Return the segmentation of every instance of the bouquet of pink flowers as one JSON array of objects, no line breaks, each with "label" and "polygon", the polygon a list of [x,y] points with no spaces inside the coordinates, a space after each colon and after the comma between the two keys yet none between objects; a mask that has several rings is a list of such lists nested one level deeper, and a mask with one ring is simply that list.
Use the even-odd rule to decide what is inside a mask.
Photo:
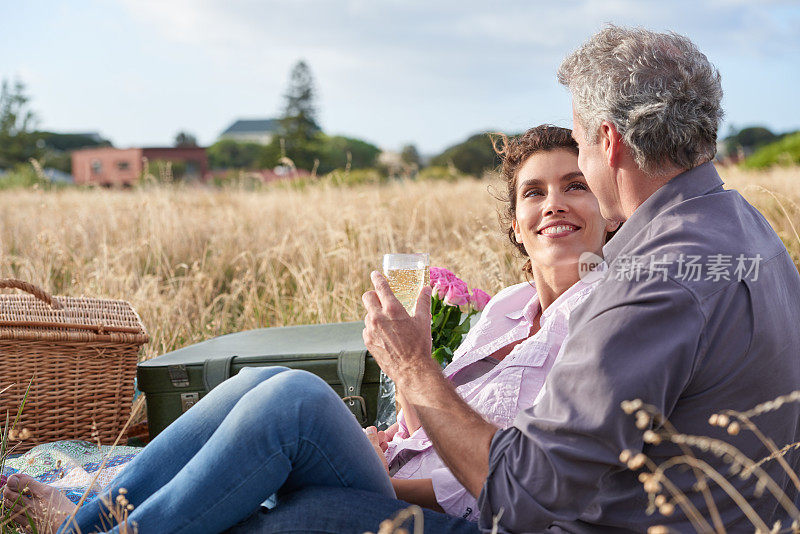
[{"label": "bouquet of pink flowers", "polygon": [[454,352],[460,344],[464,335],[469,331],[471,317],[484,309],[491,297],[484,291],[473,288],[471,294],[469,286],[446,268],[430,267],[430,281],[432,289],[432,300],[431,304],[432,322],[431,326],[433,343],[432,348],[432,356],[438,363],[444,367],[452,361]]}]

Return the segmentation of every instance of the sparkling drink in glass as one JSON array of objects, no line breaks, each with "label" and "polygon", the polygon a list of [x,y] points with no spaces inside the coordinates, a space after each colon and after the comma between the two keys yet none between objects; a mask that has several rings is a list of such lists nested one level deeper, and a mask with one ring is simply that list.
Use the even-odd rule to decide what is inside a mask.
[{"label": "sparkling drink in glass", "polygon": [[383,272],[394,294],[403,305],[409,314],[413,314],[416,304],[416,300],[421,288],[429,283],[429,255],[425,253],[416,253],[412,254],[385,254],[383,258]]},{"label": "sparkling drink in glass", "polygon": [[[416,305],[416,300],[420,290],[425,285],[429,284],[429,255],[425,253],[416,253],[414,254],[386,254],[383,258],[383,272],[394,294],[403,305],[409,314],[413,315]],[[375,426],[383,431],[395,422],[398,408],[395,398],[395,386],[391,379],[381,371]]]}]

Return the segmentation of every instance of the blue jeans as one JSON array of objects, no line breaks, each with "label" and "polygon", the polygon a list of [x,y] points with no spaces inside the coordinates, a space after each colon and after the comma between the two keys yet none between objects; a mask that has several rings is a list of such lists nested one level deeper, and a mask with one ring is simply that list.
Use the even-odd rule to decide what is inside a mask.
[{"label": "blue jeans", "polygon": [[[276,508],[268,511],[262,510],[253,514],[245,521],[225,533],[228,534],[362,534],[366,532],[377,532],[382,521],[388,518],[394,518],[399,511],[409,507],[408,503],[366,491],[349,488],[322,487],[318,486],[299,490],[289,494],[281,495]],[[423,520],[424,532],[428,534],[480,534],[477,523],[425,509],[423,509]],[[410,520],[404,524],[409,532],[414,532],[414,522]]]},{"label": "blue jeans", "polygon": [[358,423],[334,391],[321,379],[307,372],[275,367],[264,368],[246,368],[213,390],[154,439],[112,482],[108,489],[77,512],[74,522],[59,527],[59,533],[107,531],[111,523],[103,497],[113,501],[124,487],[127,500],[134,506],[129,522],[136,523],[140,533],[218,533],[249,517],[267,498],[311,486],[354,488],[394,500],[395,495],[389,478],[382,464]]}]

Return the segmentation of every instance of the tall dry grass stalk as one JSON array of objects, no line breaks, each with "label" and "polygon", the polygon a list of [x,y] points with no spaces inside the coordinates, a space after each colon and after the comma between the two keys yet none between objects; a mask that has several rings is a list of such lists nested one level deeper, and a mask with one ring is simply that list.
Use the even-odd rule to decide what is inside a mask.
[{"label": "tall dry grass stalk", "polygon": [[37,283],[57,294],[99,296],[129,300],[138,311],[153,340],[146,348],[146,358],[216,335],[259,327],[357,320],[363,316],[360,296],[369,286],[369,271],[380,268],[382,254],[389,251],[430,251],[434,265],[447,265],[473,286],[493,291],[518,280],[516,264],[498,229],[495,202],[487,192],[485,182],[467,181],[456,183],[407,183],[349,188],[315,186],[300,190],[283,188],[261,191],[197,189],[166,187],[121,191],[72,189],[57,191],[0,191],[0,276],[11,276]]},{"label": "tall dry grass stalk", "polygon": [[726,187],[736,189],[762,213],[770,223],[784,243],[791,254],[796,265],[800,265],[800,168],[780,168],[763,172],[743,171],[737,168],[729,168],[721,171]]},{"label": "tall dry grass stalk", "polygon": [[[498,203],[487,190],[488,181],[463,180],[456,182],[408,182],[341,188],[319,183],[300,189],[282,186],[262,190],[189,188],[177,186],[156,186],[127,191],[84,189],[1,191],[0,196],[0,275],[25,279],[60,295],[88,295],[129,300],[139,312],[153,339],[146,349],[147,358],[220,334],[262,327],[356,320],[364,316],[360,296],[369,286],[369,271],[379,268],[383,252],[429,251],[433,265],[447,266],[474,287],[493,292],[522,279],[517,258],[498,227]],[[800,263],[800,241],[793,231],[800,226],[800,194],[795,184],[800,178],[800,170],[781,170],[757,174],[723,169],[723,176],[763,212]]]},{"label": "tall dry grass stalk", "polygon": [[[463,180],[456,182],[400,182],[381,186],[333,187],[323,182],[303,188],[280,186],[261,190],[192,188],[152,185],[131,191],[83,189],[0,191],[0,277],[19,277],[62,295],[86,295],[129,300],[139,312],[152,337],[144,355],[146,359],[216,335],[259,327],[355,320],[363,317],[360,295],[369,288],[369,271],[379,268],[383,252],[429,251],[433,265],[448,267],[473,286],[492,292],[521,280],[521,260],[515,257],[498,224],[499,203],[487,192],[488,181]],[[767,218],[790,251],[796,264],[800,264],[800,189],[800,169],[782,169],[758,174],[723,168],[726,185],[740,190]],[[694,457],[685,455],[686,463],[701,470]],[[745,465],[757,475],[761,461]],[[779,457],[786,450],[776,450],[772,456]]]},{"label": "tall dry grass stalk", "polygon": [[[784,474],[788,475],[794,490],[800,490],[800,480],[783,455],[799,446],[798,441],[780,448],[754,424],[751,418],[764,413],[778,410],[785,404],[800,401],[800,389],[761,404],[746,412],[727,410],[711,415],[708,424],[726,429],[728,434],[736,435],[744,431],[753,433],[770,453],[767,457],[757,461],[748,457],[735,447],[724,440],[680,433],[655,406],[647,404],[638,399],[622,402],[621,409],[629,415],[635,415],[637,428],[644,430],[643,439],[645,443],[656,445],[666,441],[680,446],[681,454],[657,464],[643,453],[635,453],[629,450],[622,451],[619,458],[631,471],[643,470],[638,478],[648,496],[649,502],[647,513],[652,514],[657,510],[664,516],[672,516],[677,506],[683,511],[697,532],[712,532],[723,534],[728,531],[719,519],[718,502],[706,500],[706,504],[714,522],[713,528],[683,492],[671,482],[667,473],[673,468],[691,467],[697,479],[694,490],[707,491],[710,482],[719,486],[730,500],[739,508],[758,534],[800,533],[800,511],[781,487],[761,466],[768,461],[777,460]],[[756,498],[768,492],[789,518],[790,524],[783,524],[779,521],[770,526],[755,511],[748,500],[731,482],[731,477],[754,480]],[[695,455],[695,450],[716,456],[728,465],[727,473],[723,473]],[[662,525],[648,528],[648,534],[668,534],[672,529]],[[645,430],[653,423],[654,429]]]}]

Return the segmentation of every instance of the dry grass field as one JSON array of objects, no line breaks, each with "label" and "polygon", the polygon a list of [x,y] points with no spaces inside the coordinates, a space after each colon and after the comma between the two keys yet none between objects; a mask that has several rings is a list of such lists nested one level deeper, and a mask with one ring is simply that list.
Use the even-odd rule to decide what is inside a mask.
[{"label": "dry grass field", "polygon": [[[126,191],[82,189],[0,191],[0,277],[14,277],[33,282],[56,294],[128,299],[139,312],[151,336],[144,357],[148,358],[216,335],[260,327],[354,320],[363,317],[360,296],[369,286],[368,272],[379,267],[383,252],[430,251],[432,264],[450,268],[471,285],[492,292],[520,280],[519,262],[499,229],[498,203],[488,191],[491,181],[464,180],[456,182],[398,182],[380,186],[335,187],[321,183],[298,189],[282,186],[257,190],[149,187]],[[766,215],[800,265],[800,186],[800,169],[785,169],[762,173],[745,173],[733,168],[721,171],[729,187],[737,188]]]}]

